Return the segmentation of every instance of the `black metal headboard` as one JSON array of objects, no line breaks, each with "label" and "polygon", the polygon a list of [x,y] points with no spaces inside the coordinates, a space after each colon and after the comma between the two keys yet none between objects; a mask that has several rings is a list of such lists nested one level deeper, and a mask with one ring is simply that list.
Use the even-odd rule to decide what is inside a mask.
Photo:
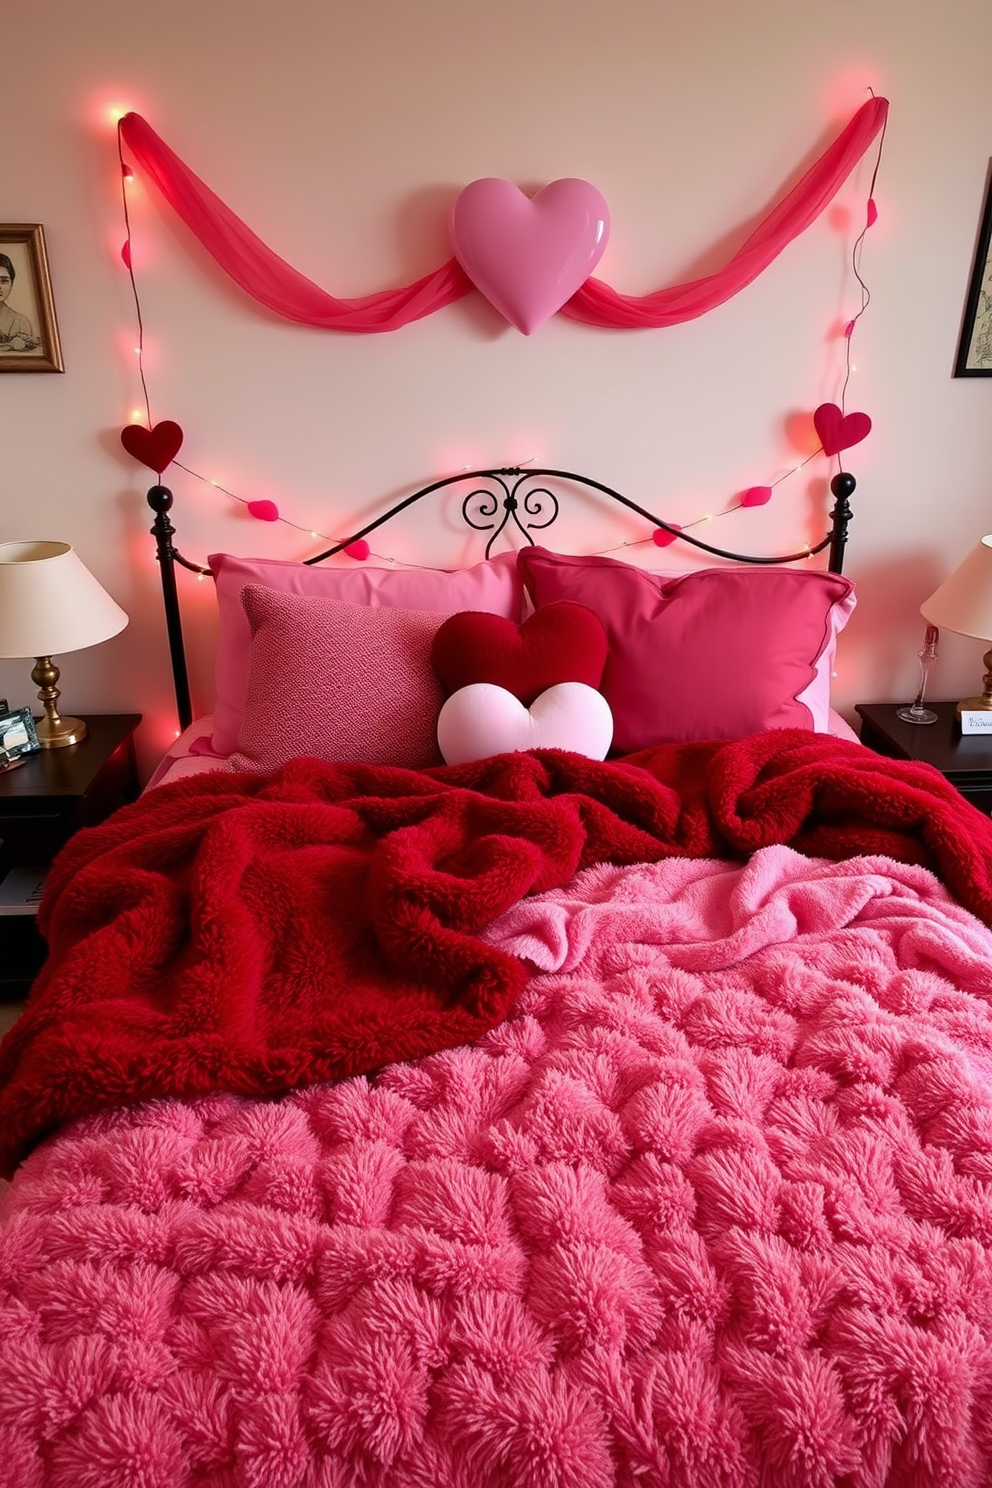
[{"label": "black metal headboard", "polygon": [[[488,558],[495,542],[508,526],[516,528],[528,544],[534,544],[533,531],[542,531],[554,524],[561,504],[553,491],[539,482],[553,480],[596,491],[642,517],[651,525],[672,534],[673,538],[711,555],[731,561],[767,566],[799,561],[829,549],[829,571],[841,573],[851,513],[850,500],[857,485],[853,476],[842,470],[832,478],[830,488],[835,500],[827,533],[818,543],[797,553],[762,557],[718,548],[673,526],[609,486],[589,477],[558,469],[512,467],[464,472],[439,479],[411,493],[350,536],[302,562],[310,566],[336,554],[377,530],[399,513],[437,491],[463,485],[471,487],[462,501],[462,517],[473,530],[491,532],[485,551]],[[210,575],[210,568],[184,558],[172,541],[176,531],[168,515],[174,502],[171,490],[158,484],[147,492],[147,501],[156,515],[151,530],[155,537],[162,578],[164,604],[180,726],[186,728],[193,718],[175,572],[175,564],[201,575]]]}]

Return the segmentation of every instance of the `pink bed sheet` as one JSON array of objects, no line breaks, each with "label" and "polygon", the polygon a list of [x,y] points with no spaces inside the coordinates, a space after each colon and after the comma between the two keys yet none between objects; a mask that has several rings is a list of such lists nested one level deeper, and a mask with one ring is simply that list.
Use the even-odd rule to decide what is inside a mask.
[{"label": "pink bed sheet", "polygon": [[508,1020],[477,1043],[263,1103],[225,1095],[127,1108],[75,1123],[26,1160],[0,1206],[0,1476],[22,1488],[263,1484],[433,1488],[661,1488],[840,1488],[977,1488],[992,1481],[992,933],[955,903],[929,872],[879,857],[828,863],[773,846],[742,865],[705,859],[587,870],[563,889],[522,902],[489,928],[490,939],[529,960],[536,972]]},{"label": "pink bed sheet", "polygon": [[[230,769],[226,757],[214,755],[206,751],[213,732],[213,721],[210,715],[195,721],[179,736],[160,761],[149,780],[146,788],[213,769]],[[829,732],[836,737],[858,740],[857,734],[838,712],[831,710]]]}]

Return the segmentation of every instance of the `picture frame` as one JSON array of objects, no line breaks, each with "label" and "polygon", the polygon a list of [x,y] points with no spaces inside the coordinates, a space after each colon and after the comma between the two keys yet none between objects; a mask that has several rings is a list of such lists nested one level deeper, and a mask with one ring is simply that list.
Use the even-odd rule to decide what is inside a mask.
[{"label": "picture frame", "polygon": [[11,768],[20,763],[24,756],[39,751],[40,746],[31,709],[27,707],[15,710],[7,710],[4,699],[4,711],[0,712],[0,771]]},{"label": "picture frame", "polygon": [[986,182],[983,208],[976,250],[968,292],[954,372],[955,377],[992,377],[992,169],[990,169]]},{"label": "picture frame", "polygon": [[60,372],[64,370],[42,224],[0,224],[0,372]]}]

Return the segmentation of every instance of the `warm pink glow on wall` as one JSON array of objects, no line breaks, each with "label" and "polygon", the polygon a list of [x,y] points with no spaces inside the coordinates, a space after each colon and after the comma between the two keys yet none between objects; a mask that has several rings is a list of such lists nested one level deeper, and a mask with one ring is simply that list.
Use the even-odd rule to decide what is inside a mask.
[{"label": "warm pink glow on wall", "polygon": [[[734,256],[727,270],[741,261],[722,290],[707,288],[701,301],[666,309],[670,298],[700,288],[704,280],[633,300],[585,277],[603,249],[610,225],[605,204],[589,183],[573,178],[556,182],[530,200],[508,182],[489,179],[472,183],[456,200],[451,232],[457,255],[476,283],[517,327],[527,333],[556,309],[592,324],[636,327],[659,326],[693,318],[726,298],[754,278],[802,228],[820,214],[876,136],[881,136],[864,216],[851,259],[862,297],[860,310],[829,335],[845,340],[846,369],[839,403],[822,403],[815,412],[787,421],[801,425],[800,461],[775,479],[743,485],[724,511],[710,511],[684,525],[670,522],[643,540],[667,547],[683,531],[731,512],[767,506],[776,487],[801,470],[819,452],[831,459],[864,438],[872,425],[866,413],[846,413],[845,394],[853,368],[850,341],[870,298],[858,264],[864,236],[879,216],[872,194],[889,107],[884,99],[872,97]],[[145,419],[134,419],[120,433],[126,451],[161,477],[172,461],[193,478],[211,485],[241,505],[247,515],[263,523],[280,522],[328,543],[342,540],[292,521],[268,492],[246,497],[176,460],[184,436],[173,421],[154,424],[144,372],[144,327],[134,269],[128,200],[135,187],[131,153],[210,250],[214,234],[231,231],[240,251],[278,265],[295,300],[302,283],[318,297],[323,293],[274,256],[179,160],[137,114],[126,114],[118,124],[118,149],[126,233],[121,258],[131,280],[140,335],[127,350],[137,361],[145,403]],[[549,296],[543,279],[535,300],[503,305],[507,287],[499,279],[491,286],[489,260],[475,264],[476,243],[495,231],[492,210],[504,211],[508,194],[517,213],[523,212],[523,229],[514,240],[518,254],[509,256],[526,284],[527,251],[538,251],[533,227],[548,228],[531,210],[542,200],[558,203],[553,188],[567,188],[558,194],[596,240],[583,250],[582,285],[567,304]],[[376,330],[391,329],[391,323],[376,318],[368,324],[310,317],[283,309],[290,319],[338,328]],[[487,461],[454,459],[448,473],[485,468]],[[343,551],[359,562],[370,556],[365,540],[348,545]],[[563,228],[559,213],[548,218],[559,258]],[[468,209],[478,198],[482,236],[469,231],[474,221]],[[538,461],[534,452],[508,462],[514,469]],[[365,298],[391,303],[409,289]],[[413,319],[438,307],[429,294]],[[849,232],[852,219],[847,212],[837,229]],[[467,240],[462,240],[458,208],[462,207]],[[186,210],[192,192],[196,207],[192,220]],[[719,274],[708,276],[705,283],[722,281]],[[590,217],[592,199],[599,204]]]}]

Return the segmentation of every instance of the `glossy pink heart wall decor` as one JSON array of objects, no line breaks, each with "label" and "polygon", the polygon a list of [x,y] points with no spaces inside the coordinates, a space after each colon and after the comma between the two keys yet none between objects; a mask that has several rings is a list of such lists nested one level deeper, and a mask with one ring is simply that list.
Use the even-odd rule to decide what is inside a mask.
[{"label": "glossy pink heart wall decor", "polygon": [[477,288],[511,324],[528,336],[568,301],[591,274],[606,248],[609,235],[609,212],[604,198],[589,182],[575,178],[563,178],[547,184],[531,199],[510,181],[484,177],[467,185],[456,198],[451,214],[450,234],[454,255]]}]

